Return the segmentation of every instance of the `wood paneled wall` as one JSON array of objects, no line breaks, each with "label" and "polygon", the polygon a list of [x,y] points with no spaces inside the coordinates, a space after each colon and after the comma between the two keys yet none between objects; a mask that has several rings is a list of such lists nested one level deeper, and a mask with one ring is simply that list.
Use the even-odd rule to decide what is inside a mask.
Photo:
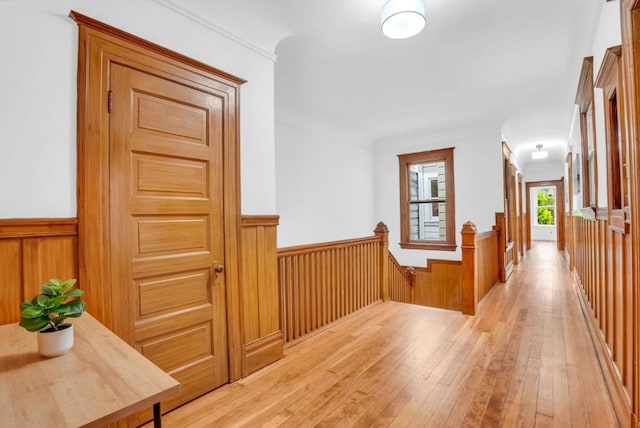
[{"label": "wood paneled wall", "polygon": [[383,292],[380,279],[384,277],[380,253],[385,248],[380,236],[292,247],[278,249],[278,276],[281,306],[281,324],[286,344],[292,342],[311,333],[380,299]]},{"label": "wood paneled wall", "polygon": [[461,310],[462,280],[462,262],[457,260],[428,260],[427,267],[416,267],[416,277],[414,289],[414,303],[420,305],[460,311]]},{"label": "wood paneled wall", "polygon": [[240,278],[243,307],[243,361],[242,374],[245,376],[281,358],[283,354],[283,337],[280,325],[277,262],[277,234],[278,216],[246,216],[242,216]]},{"label": "wood paneled wall", "polygon": [[640,211],[638,207],[640,203],[640,145],[639,141],[640,131],[640,109],[638,105],[640,97],[640,3],[636,0],[621,0],[622,57],[625,100],[624,110],[626,115],[626,136],[628,156],[628,178],[630,209],[631,237],[628,248],[629,256],[626,272],[633,287],[632,292],[635,297],[632,308],[635,314],[633,350],[634,360],[634,388],[631,406],[631,421],[639,426],[640,410],[640,370],[638,366],[640,362],[640,316],[637,315],[640,310],[639,288],[640,282]]},{"label": "wood paneled wall", "polygon": [[478,302],[480,302],[499,280],[499,272],[498,255],[499,249],[498,245],[499,239],[498,239],[500,230],[495,228],[491,231],[481,233],[477,235],[478,255]]},{"label": "wood paneled wall", "polygon": [[389,296],[391,300],[452,310],[459,310],[466,314],[474,315],[478,304],[482,299],[500,279],[501,264],[500,253],[504,256],[505,252],[501,250],[500,244],[505,238],[501,228],[495,226],[489,232],[477,233],[475,225],[471,222],[466,222],[462,230],[462,260],[428,260],[425,268],[400,265],[390,252],[388,257],[389,285]]},{"label": "wood paneled wall", "polygon": [[19,305],[22,301],[30,299],[39,292],[41,284],[52,278],[68,279],[78,277],[77,245],[77,219],[10,219],[0,221],[0,282],[2,286],[2,299],[0,299],[0,325],[19,321]]},{"label": "wood paneled wall", "polygon": [[617,412],[622,421],[626,421],[631,410],[634,380],[636,373],[633,348],[635,343],[634,328],[635,305],[631,269],[631,236],[628,230],[617,230],[609,225],[606,210],[600,212],[597,216],[591,208],[581,210],[581,216],[570,217],[573,223],[575,268],[575,274],[582,305],[594,337],[598,344],[599,356],[612,392]]}]

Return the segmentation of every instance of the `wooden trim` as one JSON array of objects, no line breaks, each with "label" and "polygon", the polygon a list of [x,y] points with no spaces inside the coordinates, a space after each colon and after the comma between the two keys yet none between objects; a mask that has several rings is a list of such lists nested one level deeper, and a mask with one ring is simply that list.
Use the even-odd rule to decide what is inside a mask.
[{"label": "wooden trim", "polygon": [[239,99],[239,84],[244,81],[135,36],[71,11],[70,16],[79,24],[78,57],[78,117],[77,121],[78,157],[78,218],[80,281],[86,290],[92,315],[112,330],[126,331],[130,326],[116,325],[119,298],[127,298],[127,293],[118,293],[113,284],[110,267],[112,260],[111,247],[109,151],[109,119],[107,96],[110,89],[110,70],[113,63],[121,64],[224,97],[223,138],[223,186],[226,306],[229,380],[234,381],[242,376],[243,349],[241,293],[239,275],[240,210]]},{"label": "wooden trim", "polygon": [[280,301],[277,268],[277,234],[278,216],[248,216],[242,215],[240,276],[241,286],[243,320],[242,324],[243,350],[243,366],[242,375],[246,376],[282,357],[283,342],[283,336],[281,328]]},{"label": "wooden trim", "polygon": [[245,360],[244,364],[245,372],[245,376],[258,370],[282,358],[283,356],[283,347],[284,343],[282,333],[283,332],[279,331],[253,342],[245,345]]},{"label": "wooden trim", "polygon": [[638,314],[640,306],[640,292],[638,288],[640,283],[640,226],[640,210],[636,209],[640,202],[640,146],[637,139],[640,134],[640,75],[640,0],[621,0],[621,19],[623,75],[625,94],[626,127],[629,157],[629,193],[630,206],[635,208],[630,211],[630,223],[635,226],[630,228],[631,239],[630,248],[630,281],[634,286],[634,298],[633,307],[634,311],[633,356],[635,364],[633,396],[631,419],[633,424],[638,425],[638,415],[640,411],[640,372],[638,365],[640,358],[640,315]]},{"label": "wooden trim", "polygon": [[410,243],[406,243],[400,242],[399,245],[402,249],[414,249],[427,250],[448,251],[454,251],[457,249],[457,245],[445,244],[423,243],[425,244],[417,243],[417,240]]},{"label": "wooden trim", "polygon": [[[597,146],[595,125],[596,121],[595,114],[595,107],[593,103],[594,97],[593,68],[593,57],[586,57],[583,61],[576,97],[576,102],[579,106],[580,118],[581,146],[582,157],[583,187],[583,194],[584,206],[597,207],[598,189]],[[593,138],[593,172],[589,163],[589,137]],[[587,129],[588,123],[587,116],[589,113],[589,108],[591,108],[591,130]],[[591,200],[591,186],[594,186],[594,200]],[[594,178],[593,183],[591,183],[591,172]]]},{"label": "wooden trim", "polygon": [[526,183],[527,203],[527,212],[531,213],[530,193],[530,189],[536,187],[549,187],[554,186],[556,195],[556,209],[557,247],[559,251],[564,251],[565,231],[564,219],[565,215],[564,192],[564,177],[559,180],[553,180],[529,182]]},{"label": "wooden trim", "polygon": [[[399,162],[400,204],[400,247],[406,249],[416,249],[446,251],[455,251],[456,247],[455,210],[455,192],[454,147],[398,155]],[[410,232],[410,193],[408,178],[409,164],[416,163],[437,162],[445,161],[446,189],[445,205],[446,209],[446,231],[444,240],[412,240]]]},{"label": "wooden trim", "polygon": [[126,32],[94,19],[73,10],[71,10],[68,16],[72,19],[79,25],[87,27],[104,34],[112,36],[145,49],[166,57],[172,61],[177,61],[189,66],[203,71],[208,74],[213,74],[228,80],[236,84],[241,84],[246,83],[246,80],[240,78],[211,66],[164,47]]},{"label": "wooden trim", "polygon": [[78,222],[76,218],[39,218],[35,219],[0,219],[0,239],[28,237],[62,236],[73,235],[77,235],[78,231]]},{"label": "wooden trim", "polygon": [[603,59],[597,76],[595,82],[595,87],[602,88],[606,85],[609,78],[620,58],[622,53],[622,45],[616,45],[608,48]]},{"label": "wooden trim", "polygon": [[576,94],[575,103],[580,106],[580,112],[586,112],[589,105],[593,99],[593,56],[584,57],[579,80],[578,88]]},{"label": "wooden trim", "polygon": [[603,101],[605,124],[607,163],[607,193],[610,223],[611,227],[618,222],[616,211],[629,206],[628,174],[629,159],[627,159],[626,98],[624,91],[623,73],[624,65],[621,60],[622,49],[620,45],[607,49],[596,82],[596,86],[603,89]]},{"label": "wooden trim", "polygon": [[463,261],[459,260],[434,259],[427,259],[427,265],[424,267],[414,267],[415,270],[421,272],[432,272],[434,266],[441,265],[457,265],[461,266]]},{"label": "wooden trim", "polygon": [[354,245],[355,244],[360,244],[370,242],[378,242],[379,239],[375,236],[358,238],[334,241],[331,241],[314,244],[309,244],[278,248],[278,257],[287,256],[293,254],[298,254],[312,252],[328,248],[342,248]]},{"label": "wooden trim", "polygon": [[241,215],[241,226],[244,227],[267,226],[275,226],[279,225],[279,215]]},{"label": "wooden trim", "polygon": [[489,231],[481,232],[477,233],[477,239],[478,241],[482,240],[487,239],[494,236],[499,234],[499,230],[496,228],[494,229]]}]

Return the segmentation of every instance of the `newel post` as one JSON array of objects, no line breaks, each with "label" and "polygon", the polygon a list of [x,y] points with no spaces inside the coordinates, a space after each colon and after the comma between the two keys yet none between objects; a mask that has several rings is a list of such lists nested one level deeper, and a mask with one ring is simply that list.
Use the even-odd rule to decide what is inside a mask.
[{"label": "newel post", "polygon": [[376,237],[379,239],[379,264],[380,294],[380,298],[384,301],[388,300],[389,292],[389,287],[388,258],[388,235],[389,231],[387,227],[383,222],[379,222],[374,232]]},{"label": "newel post", "polygon": [[477,304],[478,287],[477,242],[477,231],[474,223],[469,221],[464,224],[461,232],[462,240],[462,313],[470,315],[475,315]]}]

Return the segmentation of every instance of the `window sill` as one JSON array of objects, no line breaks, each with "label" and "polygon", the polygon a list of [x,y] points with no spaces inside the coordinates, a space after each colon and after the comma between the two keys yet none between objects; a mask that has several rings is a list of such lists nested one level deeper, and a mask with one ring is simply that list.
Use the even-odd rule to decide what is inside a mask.
[{"label": "window sill", "polygon": [[455,251],[457,247],[457,244],[441,243],[433,243],[429,242],[429,243],[418,242],[414,241],[415,242],[400,242],[399,244],[402,249],[414,249],[427,250],[450,251]]}]

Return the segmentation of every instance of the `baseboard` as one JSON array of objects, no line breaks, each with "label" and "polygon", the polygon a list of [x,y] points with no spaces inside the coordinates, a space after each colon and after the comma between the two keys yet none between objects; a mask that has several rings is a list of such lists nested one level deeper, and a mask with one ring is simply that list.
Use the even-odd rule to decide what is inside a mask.
[{"label": "baseboard", "polygon": [[270,335],[245,345],[243,372],[244,377],[282,358],[283,354],[283,347],[284,343],[281,330]]}]

